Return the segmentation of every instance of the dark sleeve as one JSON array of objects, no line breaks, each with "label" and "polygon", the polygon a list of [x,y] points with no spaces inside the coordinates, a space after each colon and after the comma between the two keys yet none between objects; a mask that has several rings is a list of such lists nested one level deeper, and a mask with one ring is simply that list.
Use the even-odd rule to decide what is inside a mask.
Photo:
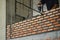
[{"label": "dark sleeve", "polygon": [[44,4],[45,2],[45,0],[41,0],[41,3]]},{"label": "dark sleeve", "polygon": [[54,2],[55,4],[59,4],[58,0],[54,0]]}]

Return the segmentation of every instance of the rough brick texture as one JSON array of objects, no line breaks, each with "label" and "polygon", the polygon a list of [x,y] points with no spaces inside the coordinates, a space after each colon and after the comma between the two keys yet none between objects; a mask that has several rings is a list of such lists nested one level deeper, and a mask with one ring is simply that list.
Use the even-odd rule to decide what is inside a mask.
[{"label": "rough brick texture", "polygon": [[8,24],[7,28],[7,38],[17,38],[31,35],[36,34],[38,34],[51,31],[58,30],[60,29],[60,8],[56,8],[58,9],[54,9],[43,13],[45,15],[38,16],[34,18],[22,21],[11,25],[11,29]]}]

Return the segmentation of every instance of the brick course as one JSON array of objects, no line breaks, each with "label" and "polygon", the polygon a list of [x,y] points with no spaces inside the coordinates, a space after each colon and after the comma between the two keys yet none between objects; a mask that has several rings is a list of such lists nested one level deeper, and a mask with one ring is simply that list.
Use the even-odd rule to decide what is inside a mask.
[{"label": "brick course", "polygon": [[54,9],[43,13],[45,15],[38,16],[34,18],[25,20],[11,25],[11,29],[9,24],[8,26],[7,24],[7,38],[17,38],[31,35],[38,34],[51,31],[58,30],[60,29],[60,21],[59,23],[60,19],[60,15],[59,17],[60,13],[60,8],[56,8],[58,9]]}]

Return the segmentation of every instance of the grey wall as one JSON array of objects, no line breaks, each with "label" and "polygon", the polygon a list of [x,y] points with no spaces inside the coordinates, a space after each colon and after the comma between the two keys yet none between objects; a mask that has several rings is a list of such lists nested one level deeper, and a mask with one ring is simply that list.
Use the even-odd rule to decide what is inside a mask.
[{"label": "grey wall", "polygon": [[[22,21],[22,18],[17,16],[15,16],[15,11],[17,15],[24,17],[27,19],[30,18],[32,18],[33,13],[31,12],[34,12],[30,9],[18,3],[16,3],[16,12],[15,9],[15,0],[7,0],[7,24],[11,24],[17,22]],[[31,4],[30,1],[31,0],[18,0],[16,1],[21,2],[30,7],[31,6],[32,7],[32,5],[29,4]]]},{"label": "grey wall", "polygon": [[6,0],[0,0],[0,40],[6,40]]},{"label": "grey wall", "polygon": [[[30,16],[30,17],[32,17],[32,10],[28,8],[27,7],[20,4],[19,3],[17,4],[17,14],[24,17],[27,18],[27,15],[28,17]],[[29,6],[29,7],[32,6],[30,5],[30,0],[16,0],[28,6]],[[29,14],[30,14],[30,15]],[[29,16],[28,16],[29,15]]]},{"label": "grey wall", "polygon": [[14,21],[15,19],[15,0],[6,0],[7,5],[6,9],[7,7],[7,24],[10,24],[16,22]]},{"label": "grey wall", "polygon": [[51,40],[54,40],[52,39],[60,37],[60,31],[54,31],[52,32],[40,34],[29,36],[19,38],[11,39],[9,40],[46,40],[46,38],[51,38]]},{"label": "grey wall", "polygon": [[60,0],[59,1],[59,8],[60,6]]}]

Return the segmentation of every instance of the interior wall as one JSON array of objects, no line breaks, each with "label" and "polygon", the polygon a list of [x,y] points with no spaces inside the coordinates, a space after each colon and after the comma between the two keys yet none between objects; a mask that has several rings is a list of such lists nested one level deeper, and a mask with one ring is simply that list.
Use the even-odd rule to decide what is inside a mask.
[{"label": "interior wall", "polygon": [[59,1],[59,8],[60,6],[60,0]]},{"label": "interior wall", "polygon": [[[17,22],[22,21],[22,19],[23,18],[19,17],[20,16],[24,17],[26,18],[24,19],[32,18],[33,13],[31,12],[34,12],[30,9],[24,6],[23,5],[16,2],[16,6],[15,4],[15,0],[8,0],[7,1],[7,24],[11,24]],[[30,7],[31,6],[32,7],[31,3],[33,2],[30,3],[31,0],[16,0],[17,1],[22,3]],[[18,15],[20,15],[18,16],[16,16],[15,13]],[[15,11],[15,9],[16,9],[16,10]]]},{"label": "interior wall", "polygon": [[0,0],[0,40],[6,40],[6,0]]},{"label": "interior wall", "polygon": [[[17,3],[17,11],[16,12],[17,14],[26,18],[30,17],[31,19],[32,15],[32,10],[26,7],[27,6],[30,7],[31,6],[30,3],[31,5],[30,1],[32,0],[17,0],[17,1],[22,3],[26,5],[26,6],[25,6],[21,4]],[[29,14],[30,14],[30,15],[29,16]]]},{"label": "interior wall", "polygon": [[15,22],[15,0],[6,0],[6,2],[7,8],[6,6],[7,10],[7,24],[10,24]]}]

